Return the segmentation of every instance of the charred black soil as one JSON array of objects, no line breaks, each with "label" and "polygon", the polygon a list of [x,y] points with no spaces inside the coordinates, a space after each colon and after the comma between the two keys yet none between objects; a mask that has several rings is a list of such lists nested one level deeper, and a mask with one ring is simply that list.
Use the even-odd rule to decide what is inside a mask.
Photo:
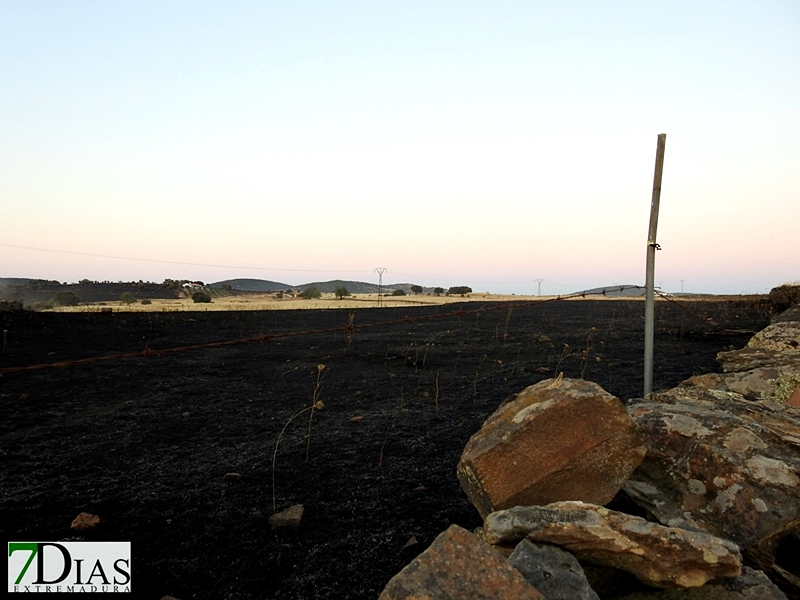
[{"label": "charred black soil", "polygon": [[[466,441],[504,398],[558,372],[594,381],[623,400],[642,394],[643,302],[574,300],[532,305],[507,304],[475,314],[476,304],[394,309],[190,313],[0,313],[4,340],[0,369],[287,332],[336,328],[327,332],[166,355],[5,374],[0,380],[0,527],[6,541],[108,540],[133,542],[132,584],[135,598],[199,598],[374,599],[403,564],[399,552],[413,535],[422,549],[453,522],[472,530],[481,522],[456,482],[455,467]],[[671,387],[692,375],[718,370],[716,352],[744,345],[752,333],[768,324],[768,316],[756,302],[732,300],[676,304],[659,301],[656,308],[655,389]],[[273,496],[278,511],[298,502],[306,507],[304,522],[297,531],[272,531]],[[72,519],[83,510],[100,516],[100,525],[82,535],[69,530]],[[276,452],[277,437],[293,414],[311,405],[319,377],[322,410],[315,410],[309,429],[309,410],[299,415],[286,427]],[[401,323],[344,331],[351,314],[355,325],[409,318]],[[461,309],[463,313],[437,318],[420,318]],[[234,471],[241,479],[223,478]]]}]

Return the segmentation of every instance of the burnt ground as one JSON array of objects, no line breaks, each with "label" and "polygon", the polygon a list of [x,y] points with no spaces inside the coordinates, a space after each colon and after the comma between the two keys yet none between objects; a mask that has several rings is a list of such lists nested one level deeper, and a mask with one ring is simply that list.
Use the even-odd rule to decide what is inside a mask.
[{"label": "burnt ground", "polygon": [[[397,553],[413,535],[422,549],[453,522],[471,530],[481,521],[456,482],[455,467],[465,442],[506,397],[557,372],[593,380],[623,400],[642,394],[643,302],[575,300],[532,305],[506,304],[480,313],[468,312],[492,306],[474,304],[393,309],[203,313],[0,313],[5,338],[0,368],[45,363],[279,333],[343,327],[352,312],[356,326],[410,317],[406,322],[354,330],[352,337],[339,330],[166,355],[5,374],[0,380],[0,528],[6,541],[92,540],[132,541],[134,598],[160,598],[167,593],[180,598],[374,599],[403,564]],[[753,300],[677,303],[659,302],[656,308],[655,389],[672,387],[691,375],[718,370],[716,352],[745,344],[753,332],[768,325],[768,315]],[[267,521],[273,510],[273,492],[278,511],[301,502],[307,511],[300,530],[274,532]],[[309,460],[305,461],[310,412],[302,413],[286,427],[275,455],[278,436],[294,412],[310,406],[320,374],[318,396],[325,406],[312,415]],[[69,530],[72,519],[83,510],[101,516],[100,525],[82,535]],[[464,314],[428,319],[418,318],[461,309]],[[229,472],[241,473],[241,479],[223,479]]]}]

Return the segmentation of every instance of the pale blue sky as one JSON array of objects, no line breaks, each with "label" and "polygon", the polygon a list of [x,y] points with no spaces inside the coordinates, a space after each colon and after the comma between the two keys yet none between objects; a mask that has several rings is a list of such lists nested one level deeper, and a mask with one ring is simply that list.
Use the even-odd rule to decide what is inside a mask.
[{"label": "pale blue sky", "polygon": [[377,280],[374,267],[387,267],[384,280],[434,285],[469,285],[477,291],[531,293],[543,277],[542,293],[561,293],[613,283],[643,283],[646,239],[657,134],[667,133],[656,280],[666,289],[726,293],[759,292],[800,277],[797,244],[800,211],[800,3],[795,1],[725,2],[197,2],[49,2],[0,0],[0,276],[127,280],[266,278],[294,284],[325,279]]}]

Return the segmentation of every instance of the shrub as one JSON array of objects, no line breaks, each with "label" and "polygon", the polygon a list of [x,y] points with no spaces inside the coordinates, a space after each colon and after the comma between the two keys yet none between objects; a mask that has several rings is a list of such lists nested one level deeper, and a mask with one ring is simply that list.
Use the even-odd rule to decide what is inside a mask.
[{"label": "shrub", "polygon": [[141,301],[142,306],[143,305],[151,305],[152,303],[152,301],[148,299],[145,299]]},{"label": "shrub", "polygon": [[36,302],[30,306],[31,310],[37,311],[54,309],[55,303],[51,300],[49,301],[44,301]]},{"label": "shrub", "polygon": [[283,299],[284,296],[284,292],[283,291],[279,291],[275,294],[275,298],[279,300]]},{"label": "shrub", "polygon": [[351,295],[345,286],[337,286],[334,291],[335,296],[338,300]]},{"label": "shrub", "polygon": [[445,292],[444,288],[440,287],[435,287],[433,291],[436,296],[438,296]]},{"label": "shrub", "polygon": [[192,299],[194,303],[211,303],[211,296],[207,293],[203,291],[197,291],[192,295]]},{"label": "shrub", "polygon": [[391,296],[405,296],[406,294],[407,293],[403,290],[401,289],[397,289],[392,292]]},{"label": "shrub", "polygon": [[133,295],[132,293],[128,292],[124,292],[121,297],[121,301],[127,305],[129,305],[137,302],[137,300]]},{"label": "shrub", "polygon": [[316,287],[312,286],[302,291],[298,295],[299,297],[305,299],[317,299],[321,298],[321,293]]},{"label": "shrub", "polygon": [[23,310],[23,302],[20,300],[0,300],[0,312],[15,312]]},{"label": "shrub", "polygon": [[472,293],[472,288],[465,286],[454,286],[449,288],[447,295],[459,295],[463,296],[467,294]]},{"label": "shrub", "polygon": [[53,304],[57,306],[77,306],[80,301],[79,297],[73,292],[69,291],[58,291],[54,296],[52,300]]},{"label": "shrub", "polygon": [[412,293],[417,294],[421,294],[423,290],[422,286],[416,285],[412,285],[410,289]]}]

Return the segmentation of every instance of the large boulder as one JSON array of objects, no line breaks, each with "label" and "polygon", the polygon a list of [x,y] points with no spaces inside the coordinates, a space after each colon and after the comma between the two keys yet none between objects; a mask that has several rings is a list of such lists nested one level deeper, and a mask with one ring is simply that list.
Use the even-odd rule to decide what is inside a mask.
[{"label": "large boulder", "polygon": [[545,600],[544,596],[526,581],[520,572],[510,565],[503,556],[473,534],[456,525],[452,525],[437,537],[428,549],[421,554],[390,580],[379,597],[379,600],[458,600],[467,598],[474,600]]},{"label": "large boulder", "polygon": [[546,380],[527,388],[500,407],[466,445],[457,468],[457,476],[465,492],[483,517],[494,511],[519,505],[542,505],[561,500],[580,500],[596,504],[605,504],[611,500],[643,458],[646,450],[633,422],[618,399],[594,383],[582,380],[556,378]]},{"label": "large boulder", "polygon": [[482,535],[489,543],[505,543],[523,538],[558,545],[568,550],[582,561],[609,566],[630,572],[644,583],[658,588],[700,587],[710,580],[725,577],[738,577],[741,573],[741,558],[738,547],[734,543],[709,534],[662,526],[644,519],[594,505],[577,502],[559,502],[544,506],[521,506],[493,513],[486,518]]},{"label": "large boulder", "polygon": [[650,401],[629,405],[629,411],[647,445],[647,457],[625,485],[624,492],[666,525],[707,532],[732,540],[744,548],[792,528],[800,521],[800,409],[775,402],[750,402],[738,394],[694,386],[677,388],[647,396]]}]

